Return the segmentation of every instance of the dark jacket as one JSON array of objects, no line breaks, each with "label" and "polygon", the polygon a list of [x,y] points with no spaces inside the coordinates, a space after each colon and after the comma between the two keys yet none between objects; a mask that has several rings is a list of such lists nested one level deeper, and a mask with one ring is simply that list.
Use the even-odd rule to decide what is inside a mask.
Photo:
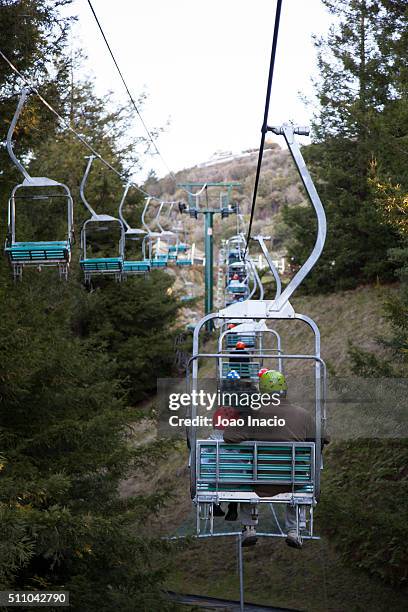
[{"label": "dark jacket", "polygon": [[236,348],[231,351],[231,355],[235,355],[229,358],[229,364],[240,363],[248,363],[251,361],[248,350],[242,349],[236,349]]},{"label": "dark jacket", "polygon": [[[223,437],[225,442],[235,444],[247,441],[271,441],[275,442],[284,441],[315,441],[315,421],[314,417],[301,407],[290,403],[286,400],[281,400],[280,406],[269,406],[256,411],[251,409],[251,416],[255,418],[270,418],[275,416],[279,419],[285,419],[285,426],[266,427],[256,426],[232,427],[230,426],[225,429]],[[291,485],[255,485],[254,490],[260,497],[269,496],[291,491]],[[248,411],[245,415],[240,415],[247,421]]]}]

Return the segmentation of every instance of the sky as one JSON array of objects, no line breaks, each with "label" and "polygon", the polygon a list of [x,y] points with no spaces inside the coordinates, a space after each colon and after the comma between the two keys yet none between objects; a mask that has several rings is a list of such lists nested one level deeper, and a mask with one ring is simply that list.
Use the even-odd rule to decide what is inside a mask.
[{"label": "sky", "polygon": [[[130,0],[92,0],[93,6],[115,55],[130,90],[136,100],[143,91],[147,97],[142,109],[143,118],[149,127],[165,127],[165,131],[158,136],[157,145],[166,163],[157,156],[146,156],[143,161],[143,171],[137,178],[145,177],[152,167],[160,177],[168,173],[167,167],[175,171],[209,160],[216,151],[238,151],[258,147],[263,116],[276,5],[276,0]],[[278,124],[289,120],[307,126],[313,113],[313,104],[309,108],[300,98],[300,93],[313,99],[312,77],[316,77],[316,54],[312,40],[312,34],[326,34],[330,24],[330,17],[320,0],[283,0],[275,70],[268,124]],[[76,44],[83,48],[88,57],[79,76],[93,76],[98,95],[112,90],[117,101],[123,103],[128,99],[86,0],[73,0],[68,13],[79,16],[74,28]],[[135,118],[134,135],[144,135],[142,124]]]}]

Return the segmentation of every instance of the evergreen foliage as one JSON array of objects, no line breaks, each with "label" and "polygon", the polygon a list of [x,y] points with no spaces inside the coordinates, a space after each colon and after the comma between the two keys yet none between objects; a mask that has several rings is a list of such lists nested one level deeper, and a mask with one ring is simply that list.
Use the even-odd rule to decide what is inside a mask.
[{"label": "evergreen foliage", "polygon": [[[406,587],[408,579],[406,550],[407,528],[407,462],[408,440],[395,438],[352,441],[334,445],[329,451],[328,462],[332,464],[325,481],[326,492],[322,502],[322,515],[324,524],[345,559],[394,585]],[[387,383],[390,387],[395,384],[391,378],[406,378],[408,369],[408,196],[399,186],[382,182],[377,179],[372,179],[372,186],[378,209],[384,224],[391,225],[401,238],[401,247],[390,250],[390,255],[399,266],[396,272],[400,280],[399,292],[388,298],[385,305],[385,315],[390,324],[391,334],[377,339],[381,347],[388,349],[379,357],[378,352],[369,352],[353,345],[350,347],[351,369],[358,376],[380,380],[388,377]],[[391,413],[395,408],[389,397],[383,397]],[[341,511],[342,521],[334,519]]]},{"label": "evergreen foliage", "polygon": [[[313,123],[314,143],[305,150],[306,161],[310,164],[328,217],[328,237],[323,255],[306,284],[309,290],[317,292],[356,287],[359,283],[379,280],[388,281],[393,279],[395,264],[387,257],[388,249],[399,246],[399,237],[394,228],[383,224],[370,187],[371,162],[376,160],[380,174],[408,186],[406,155],[400,148],[408,135],[406,118],[408,113],[407,72],[402,59],[407,53],[408,8],[405,2],[381,0],[324,0],[324,4],[336,18],[326,38],[316,39],[320,77],[315,86],[320,109]],[[301,264],[312,250],[314,219],[308,207],[287,208],[284,213],[285,221],[295,234],[289,252],[295,264]]]},{"label": "evergreen foliage", "polygon": [[377,179],[372,181],[377,198],[376,202],[383,219],[384,224],[392,226],[400,236],[400,247],[389,250],[389,258],[398,265],[396,275],[400,281],[398,293],[389,296],[384,305],[384,314],[391,327],[391,336],[379,338],[378,343],[389,350],[383,358],[367,351],[363,351],[357,347],[351,346],[350,351],[353,373],[365,376],[381,376],[406,377],[408,370],[408,196],[402,189],[400,185],[394,185],[390,183],[382,183]]},{"label": "evergreen foliage", "polygon": [[[158,588],[164,569],[163,548],[146,535],[135,537],[137,525],[145,524],[146,512],[152,512],[162,501],[161,496],[120,499],[118,492],[119,482],[140,463],[157,461],[154,448],[144,447],[144,458],[133,447],[127,426],[145,415],[129,408],[118,378],[118,358],[113,349],[108,352],[96,344],[96,338],[79,338],[73,331],[73,317],[89,303],[90,295],[72,283],[66,285],[51,277],[42,277],[37,282],[19,287],[2,286],[3,316],[0,320],[1,352],[0,424],[2,447],[0,501],[3,536],[0,552],[1,588],[67,588],[71,590],[73,609],[111,610],[116,604],[125,610],[152,599],[151,609],[159,609],[160,595]],[[100,342],[108,343],[108,336],[98,329]],[[92,600],[94,589],[99,590],[99,596]]]},{"label": "evergreen foliage", "polygon": [[372,439],[368,440],[349,441],[330,445],[327,451],[326,464],[330,468],[323,473],[322,486],[324,493],[319,504],[318,511],[319,521],[342,556],[345,562],[362,569],[395,586],[406,587],[408,579],[408,568],[406,551],[408,498],[407,477],[408,444],[406,440],[384,440]]},{"label": "evergreen foliage", "polygon": [[[69,589],[72,610],[167,610],[160,591],[169,560],[168,546],[148,531],[148,517],[164,503],[168,492],[124,497],[119,494],[121,481],[139,469],[152,469],[167,456],[168,445],[151,434],[153,442],[135,446],[134,429],[149,413],[136,405],[154,391],[157,377],[171,375],[178,303],[171,293],[172,277],[155,271],[149,279],[133,278],[120,285],[103,279],[87,292],[81,284],[78,243],[74,251],[69,282],[59,282],[56,270],[25,270],[22,283],[13,284],[5,258],[0,260],[0,358],[0,589]],[[41,0],[3,3],[0,10],[0,30],[3,50],[23,73],[40,85],[42,93],[58,110],[126,179],[139,160],[127,139],[131,116],[125,108],[115,108],[109,99],[96,96],[91,82],[73,82],[74,60],[66,54],[70,20],[61,18],[60,8],[70,2]],[[46,176],[67,184],[74,195],[76,232],[88,214],[77,197],[88,151],[53,119],[48,110],[31,95],[15,131],[15,149],[33,176]],[[123,186],[117,176],[95,161],[87,188],[87,197],[97,211],[117,215]],[[36,210],[18,211],[19,231],[26,231],[34,241],[46,226],[57,234],[65,225],[65,213],[54,211],[42,200]],[[0,59],[0,116],[3,142],[15,108],[20,84]],[[5,235],[6,204],[11,188],[21,179],[3,147],[0,151],[3,172],[0,185],[2,231]],[[136,190],[129,191],[126,214],[137,226],[142,202]]]}]

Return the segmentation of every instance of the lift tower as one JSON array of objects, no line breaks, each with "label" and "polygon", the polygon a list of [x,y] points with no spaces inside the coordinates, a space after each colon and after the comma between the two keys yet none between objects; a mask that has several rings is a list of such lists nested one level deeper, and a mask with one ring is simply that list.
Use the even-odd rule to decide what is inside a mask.
[{"label": "lift tower", "polygon": [[[203,215],[205,223],[204,239],[205,249],[205,316],[213,311],[213,218],[215,214],[220,214],[222,219],[226,218],[231,214],[237,214],[238,210],[238,204],[231,202],[232,192],[233,189],[242,186],[237,182],[191,182],[189,183],[178,184],[178,187],[183,188],[188,192],[188,206],[184,203],[179,203],[179,208],[181,213],[189,214],[191,218],[198,219],[198,215]],[[217,204],[211,205],[209,200],[208,189],[218,189],[219,197]],[[211,321],[206,329],[211,332]],[[205,205],[201,205],[202,200],[205,200]]]}]

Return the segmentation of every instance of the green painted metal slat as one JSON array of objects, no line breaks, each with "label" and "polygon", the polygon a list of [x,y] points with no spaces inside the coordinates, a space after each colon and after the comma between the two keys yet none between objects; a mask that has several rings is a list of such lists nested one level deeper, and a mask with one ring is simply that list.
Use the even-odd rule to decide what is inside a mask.
[{"label": "green painted metal slat", "polygon": [[253,336],[248,336],[236,334],[233,335],[235,336],[227,335],[227,348],[234,348],[236,344],[236,343],[240,341],[245,343],[247,347],[251,348],[255,346],[255,337]]},{"label": "green painted metal slat", "polygon": [[83,270],[89,272],[121,272],[123,265],[123,260],[120,258],[94,258],[90,259],[80,260],[80,265]]},{"label": "green painted metal slat", "polygon": [[235,362],[231,363],[223,362],[222,365],[222,378],[226,378],[228,374],[231,370],[235,370],[239,373],[241,377],[246,378],[258,379],[258,374],[260,367],[260,362],[249,362],[251,363],[243,362]]},{"label": "green painted metal slat", "polygon": [[[286,464],[287,465],[273,464],[258,465],[258,472],[265,471],[287,471],[291,472],[293,466]],[[240,470],[252,470],[252,464],[228,464],[220,463],[220,471],[225,470],[233,469]],[[295,472],[304,471],[310,471],[310,465],[295,465]],[[209,464],[204,462],[201,469],[206,471],[215,469],[215,463]]]},{"label": "green painted metal slat", "polygon": [[149,271],[151,266],[147,263],[143,261],[124,261],[123,264],[124,271]]},{"label": "green painted metal slat", "polygon": [[51,261],[65,261],[63,262],[69,261],[70,245],[69,241],[42,241],[38,242],[18,242],[6,247],[5,251],[8,255],[10,260],[19,263],[47,263]]}]

